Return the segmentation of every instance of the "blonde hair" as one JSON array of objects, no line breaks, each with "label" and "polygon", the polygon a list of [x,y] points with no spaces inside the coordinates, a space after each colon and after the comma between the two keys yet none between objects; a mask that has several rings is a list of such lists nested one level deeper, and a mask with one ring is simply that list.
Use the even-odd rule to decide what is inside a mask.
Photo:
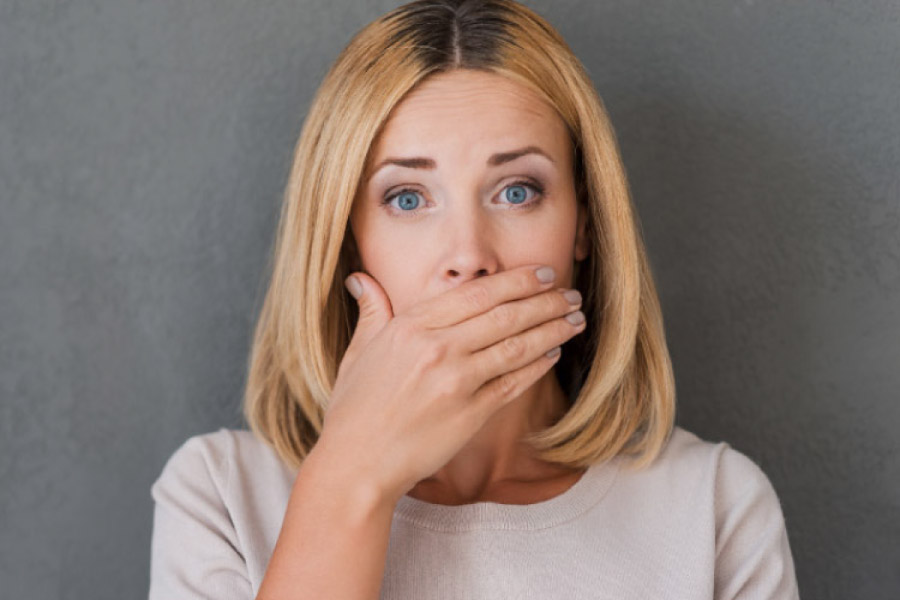
[{"label": "blonde hair", "polygon": [[244,399],[244,415],[253,433],[270,445],[285,462],[297,469],[318,438],[338,367],[351,338],[359,309],[342,284],[352,269],[352,236],[347,221],[372,144],[395,105],[429,75],[459,68],[484,70],[507,77],[533,90],[562,116],[574,142],[578,201],[588,203],[591,255],[577,265],[574,284],[581,291],[588,328],[565,345],[555,372],[568,395],[569,409],[554,425],[527,438],[541,459],[579,469],[621,454],[632,456],[637,469],[650,464],[665,446],[674,426],[675,402],[674,376],[666,343],[660,306],[612,125],[586,71],[558,32],[534,11],[512,0],[416,0],[392,10],[359,31],[336,59],[314,98],[295,149],[269,268],[270,279],[254,332]]}]

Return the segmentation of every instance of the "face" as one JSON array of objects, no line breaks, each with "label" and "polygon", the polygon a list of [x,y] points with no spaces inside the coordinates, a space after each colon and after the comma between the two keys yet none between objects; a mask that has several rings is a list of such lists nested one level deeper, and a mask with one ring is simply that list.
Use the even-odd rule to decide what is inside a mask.
[{"label": "face", "polygon": [[356,241],[359,264],[354,266],[375,278],[388,294],[395,316],[418,302],[437,295],[474,278],[533,263],[550,265],[556,270],[558,287],[571,287],[574,263],[588,256],[585,206],[576,201],[572,143],[563,119],[528,88],[496,74],[467,70],[457,70],[429,77],[397,105],[374,144],[351,214],[350,226]]}]

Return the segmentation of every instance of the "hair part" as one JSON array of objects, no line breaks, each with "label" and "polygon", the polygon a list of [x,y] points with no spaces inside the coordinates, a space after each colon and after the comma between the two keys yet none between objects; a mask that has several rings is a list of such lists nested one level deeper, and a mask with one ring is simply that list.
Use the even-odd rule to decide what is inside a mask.
[{"label": "hair part", "polygon": [[588,207],[591,256],[576,264],[574,286],[582,292],[586,331],[565,343],[555,372],[568,396],[569,409],[555,424],[526,438],[541,459],[579,469],[620,455],[633,456],[636,469],[649,465],[665,445],[674,427],[675,385],[659,301],[612,124],[584,68],[558,32],[534,11],[512,0],[416,0],[392,10],[359,31],[336,59],[315,95],[294,151],[268,270],[270,278],[253,336],[244,399],[244,415],[252,431],[297,469],[318,439],[340,362],[351,338],[359,309],[342,284],[354,267],[355,244],[347,221],[374,143],[394,107],[414,88],[431,75],[456,69],[482,70],[503,76],[530,88],[558,112],[568,128],[573,144],[577,199]]}]

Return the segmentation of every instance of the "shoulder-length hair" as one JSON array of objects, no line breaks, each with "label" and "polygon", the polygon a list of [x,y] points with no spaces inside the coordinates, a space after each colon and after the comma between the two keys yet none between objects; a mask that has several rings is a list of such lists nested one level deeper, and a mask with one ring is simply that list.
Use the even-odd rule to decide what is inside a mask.
[{"label": "shoulder-length hair", "polygon": [[665,339],[661,310],[612,125],[587,73],[559,33],[538,14],[513,0],[419,0],[395,8],[359,31],[337,58],[316,93],[295,148],[267,273],[270,278],[253,336],[244,400],[244,415],[253,433],[270,445],[285,462],[297,469],[318,439],[338,367],[351,338],[359,309],[342,284],[352,270],[352,234],[347,221],[374,140],[394,107],[427,76],[454,69],[478,69],[501,75],[530,88],[558,112],[568,127],[574,145],[577,198],[588,206],[591,255],[576,265],[574,285],[582,292],[587,329],[565,344],[555,372],[570,402],[566,413],[551,427],[531,434],[527,440],[543,460],[580,469],[619,455],[631,455],[638,469],[650,464],[664,447],[674,427],[675,401],[674,376]]}]

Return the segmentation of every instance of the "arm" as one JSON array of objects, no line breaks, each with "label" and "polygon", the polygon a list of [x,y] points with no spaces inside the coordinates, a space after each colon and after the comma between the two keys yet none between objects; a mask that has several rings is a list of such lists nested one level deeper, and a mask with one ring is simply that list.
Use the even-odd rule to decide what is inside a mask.
[{"label": "arm", "polygon": [[377,600],[380,593],[395,502],[367,481],[343,466],[350,464],[337,454],[327,452],[320,439],[301,467],[291,493],[281,531],[256,600],[298,600],[332,598],[347,600]]},{"label": "arm", "polygon": [[780,503],[772,484],[764,473],[751,459],[726,445],[720,459],[716,482],[716,549],[715,600],[795,600],[799,597],[792,555]]}]

